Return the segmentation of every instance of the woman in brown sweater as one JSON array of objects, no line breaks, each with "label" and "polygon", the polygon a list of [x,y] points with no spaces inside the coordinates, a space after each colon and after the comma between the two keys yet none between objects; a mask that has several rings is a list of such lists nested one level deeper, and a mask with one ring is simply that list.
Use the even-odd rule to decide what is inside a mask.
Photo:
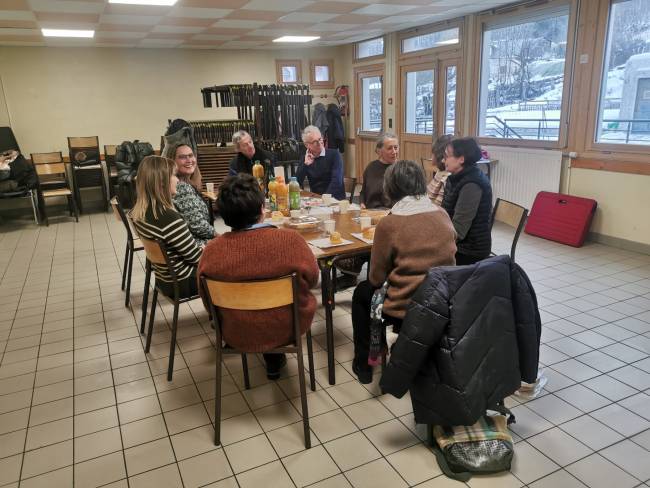
[{"label": "woman in brown sweater", "polygon": [[[217,207],[226,224],[233,230],[208,241],[199,264],[197,275],[224,281],[239,281],[256,279],[275,278],[297,272],[299,279],[299,294],[300,328],[303,333],[310,328],[316,307],[316,300],[310,290],[317,284],[319,272],[315,258],[305,241],[295,230],[279,229],[272,225],[263,223],[264,196],[256,180],[250,175],[242,173],[228,177],[220,186]],[[291,307],[287,306],[268,310],[252,311],[221,310],[222,323],[230,325],[223,329],[223,339],[230,346],[251,352],[260,352],[288,344],[293,337]],[[264,354],[268,379],[279,379],[282,366],[287,363],[284,354]]]},{"label": "woman in brown sweater", "polygon": [[411,298],[431,267],[455,264],[455,232],[448,214],[430,201],[426,194],[426,184],[423,169],[413,161],[399,161],[387,168],[384,180],[384,191],[392,205],[390,214],[383,218],[376,227],[370,265],[369,280],[361,282],[354,291],[352,306],[352,316],[355,352],[353,368],[361,383],[370,383],[372,379],[372,368],[368,363],[370,332],[370,305],[374,291],[388,281],[388,286],[383,308],[383,315],[387,323],[399,328]]}]

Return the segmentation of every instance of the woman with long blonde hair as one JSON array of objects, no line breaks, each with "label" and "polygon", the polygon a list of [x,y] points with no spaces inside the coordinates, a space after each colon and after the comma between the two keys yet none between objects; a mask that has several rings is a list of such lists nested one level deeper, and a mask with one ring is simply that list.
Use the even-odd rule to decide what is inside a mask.
[{"label": "woman with long blonde hair", "polygon": [[[169,257],[173,264],[180,287],[181,296],[191,296],[197,293],[196,269],[203,250],[196,242],[183,218],[174,208],[173,199],[178,181],[176,174],[176,164],[172,160],[157,156],[147,156],[139,165],[136,182],[137,192],[137,200],[130,214],[140,236],[147,239],[161,241],[166,247]],[[157,283],[165,295],[173,295],[173,281],[166,266],[152,265]]]}]

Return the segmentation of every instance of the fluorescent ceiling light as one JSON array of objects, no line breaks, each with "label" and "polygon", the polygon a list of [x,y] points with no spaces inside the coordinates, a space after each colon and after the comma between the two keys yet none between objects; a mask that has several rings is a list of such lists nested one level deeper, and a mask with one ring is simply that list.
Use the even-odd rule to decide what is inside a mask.
[{"label": "fluorescent ceiling light", "polygon": [[43,28],[42,31],[43,36],[48,37],[60,37],[83,38],[94,38],[95,30],[81,30],[59,29],[49,29]]},{"label": "fluorescent ceiling light", "polygon": [[177,0],[109,0],[109,3],[118,4],[140,5],[159,6],[171,6],[175,4]]},{"label": "fluorescent ceiling light", "polygon": [[273,42],[278,42],[297,43],[308,42],[319,39],[321,36],[284,36],[273,40]]}]

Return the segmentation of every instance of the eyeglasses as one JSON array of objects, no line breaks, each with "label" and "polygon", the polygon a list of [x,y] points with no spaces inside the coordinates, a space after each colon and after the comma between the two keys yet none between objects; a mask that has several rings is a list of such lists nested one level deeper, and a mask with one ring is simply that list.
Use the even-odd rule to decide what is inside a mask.
[{"label": "eyeglasses", "polygon": [[319,143],[317,144],[321,144],[324,141],[322,140],[324,139],[320,138],[310,142],[306,142],[306,145],[313,145]]}]

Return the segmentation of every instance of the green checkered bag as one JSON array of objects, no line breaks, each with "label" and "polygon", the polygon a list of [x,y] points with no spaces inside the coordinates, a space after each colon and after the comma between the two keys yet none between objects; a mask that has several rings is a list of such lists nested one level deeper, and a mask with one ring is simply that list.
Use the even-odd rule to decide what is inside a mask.
[{"label": "green checkered bag", "polygon": [[434,426],[433,435],[437,444],[434,449],[441,470],[449,477],[463,481],[470,479],[472,473],[492,473],[509,470],[513,456],[513,442],[507,426],[509,422],[504,414],[491,416],[486,415],[473,425],[469,426],[456,426],[450,427]]}]

